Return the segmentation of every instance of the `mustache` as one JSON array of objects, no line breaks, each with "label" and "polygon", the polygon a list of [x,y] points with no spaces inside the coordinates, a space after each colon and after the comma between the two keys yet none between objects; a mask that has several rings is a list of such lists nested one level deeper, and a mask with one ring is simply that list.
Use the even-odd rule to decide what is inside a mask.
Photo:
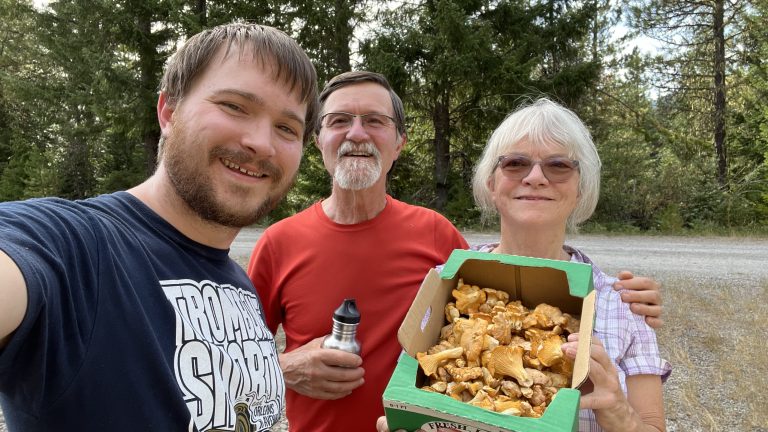
[{"label": "mustache", "polygon": [[269,160],[259,159],[254,159],[251,154],[247,152],[234,150],[222,147],[217,147],[211,150],[211,159],[226,159],[238,165],[248,165],[253,167],[258,171],[270,177],[275,182],[279,183],[283,179],[284,175],[283,170]]},{"label": "mustache", "polygon": [[369,154],[377,160],[381,159],[380,158],[380,153],[375,145],[371,142],[355,143],[351,141],[347,140],[342,143],[337,152],[337,157],[341,157],[347,154],[355,152],[365,153]]}]

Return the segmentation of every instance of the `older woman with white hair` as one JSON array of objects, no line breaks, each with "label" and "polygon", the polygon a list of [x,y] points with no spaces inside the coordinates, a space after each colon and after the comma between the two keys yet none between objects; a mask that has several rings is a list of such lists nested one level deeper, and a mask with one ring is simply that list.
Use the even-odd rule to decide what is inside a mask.
[{"label": "older woman with white hair", "polygon": [[[540,99],[516,110],[503,121],[492,134],[477,165],[473,181],[473,190],[476,202],[486,215],[499,214],[501,239],[498,243],[475,246],[476,250],[592,264],[595,289],[597,293],[596,316],[588,382],[582,390],[579,431],[665,431],[662,384],[671,371],[670,364],[660,357],[654,331],[646,323],[642,315],[635,314],[612,287],[616,279],[600,271],[583,252],[565,244],[566,232],[591,217],[598,201],[601,162],[588,130],[573,112],[547,99]],[[575,357],[577,334],[562,347],[567,356]]]},{"label": "older woman with white hair", "polygon": [[[498,243],[475,245],[473,250],[579,262],[592,264],[595,289],[597,293],[595,325],[588,382],[582,386],[579,431],[664,431],[665,425],[661,383],[671,372],[671,366],[660,356],[653,327],[661,327],[661,302],[658,283],[649,278],[635,277],[629,272],[620,272],[619,280],[600,271],[584,253],[565,244],[566,232],[592,216],[598,200],[601,162],[589,131],[573,112],[547,99],[540,99],[513,112],[493,132],[476,167],[472,188],[476,202],[486,216],[500,216],[501,238]],[[578,334],[562,346],[566,356],[575,357]],[[376,424],[378,432],[389,432],[386,418],[381,416]]]}]

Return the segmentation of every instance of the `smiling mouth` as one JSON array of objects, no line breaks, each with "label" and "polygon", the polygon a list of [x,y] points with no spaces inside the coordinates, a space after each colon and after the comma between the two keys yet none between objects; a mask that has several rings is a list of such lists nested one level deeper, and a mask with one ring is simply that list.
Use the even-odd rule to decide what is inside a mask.
[{"label": "smiling mouth", "polygon": [[268,176],[263,173],[258,173],[244,169],[237,164],[227,159],[222,159],[221,160],[224,165],[230,169],[238,172],[245,175],[256,178],[264,178]]},{"label": "smiling mouth", "polygon": [[520,196],[522,197],[518,197],[515,199],[522,200],[541,201],[547,201],[552,200],[552,199],[544,197],[536,197],[524,196]]},{"label": "smiling mouth", "polygon": [[349,153],[345,153],[341,156],[346,157],[360,157],[367,158],[373,156],[369,153],[365,152],[347,152]]}]

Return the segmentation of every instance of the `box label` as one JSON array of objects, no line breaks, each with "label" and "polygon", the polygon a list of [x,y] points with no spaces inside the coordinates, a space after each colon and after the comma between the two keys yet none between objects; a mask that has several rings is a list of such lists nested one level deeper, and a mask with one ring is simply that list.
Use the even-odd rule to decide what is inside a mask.
[{"label": "box label", "polygon": [[425,424],[420,427],[420,432],[491,432],[486,429],[482,429],[457,423],[452,422],[440,421],[433,421]]}]

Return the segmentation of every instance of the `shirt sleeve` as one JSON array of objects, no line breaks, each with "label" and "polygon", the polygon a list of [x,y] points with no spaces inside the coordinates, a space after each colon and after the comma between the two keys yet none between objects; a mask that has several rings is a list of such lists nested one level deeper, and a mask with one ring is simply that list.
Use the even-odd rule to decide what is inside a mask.
[{"label": "shirt sleeve", "polygon": [[[671,365],[661,357],[656,337],[655,331],[645,323],[644,316],[633,313],[630,309],[628,304],[623,302],[619,292],[613,290],[612,285],[617,279],[607,275],[593,264],[593,272],[595,289],[598,293],[598,301],[596,305],[597,320],[595,332],[602,340],[613,359],[616,366],[622,370],[626,376],[639,375],[660,375],[664,382],[671,373]],[[592,263],[577,251],[579,261]]]},{"label": "shirt sleeve", "polygon": [[438,213],[435,213],[435,229],[436,243],[438,250],[443,252],[446,260],[455,249],[467,249],[469,248],[468,244],[457,228],[443,216]]},{"label": "shirt sleeve", "polygon": [[655,331],[645,323],[644,317],[630,312],[628,318],[629,323],[628,328],[630,332],[630,342],[623,358],[619,366],[624,370],[627,376],[647,374],[652,375],[660,375],[665,382],[671,372],[671,366],[667,361],[662,358],[659,350]]},{"label": "shirt sleeve", "polygon": [[85,213],[62,201],[46,200],[32,200],[26,202],[5,204],[0,209],[0,247],[19,267],[26,283],[28,302],[24,318],[4,349],[0,351],[0,388],[23,399],[16,402],[27,404],[31,413],[42,408],[43,388],[52,389],[51,394],[62,390],[76,367],[65,370],[64,366],[78,365],[86,354],[98,300],[99,252],[96,223]]}]

